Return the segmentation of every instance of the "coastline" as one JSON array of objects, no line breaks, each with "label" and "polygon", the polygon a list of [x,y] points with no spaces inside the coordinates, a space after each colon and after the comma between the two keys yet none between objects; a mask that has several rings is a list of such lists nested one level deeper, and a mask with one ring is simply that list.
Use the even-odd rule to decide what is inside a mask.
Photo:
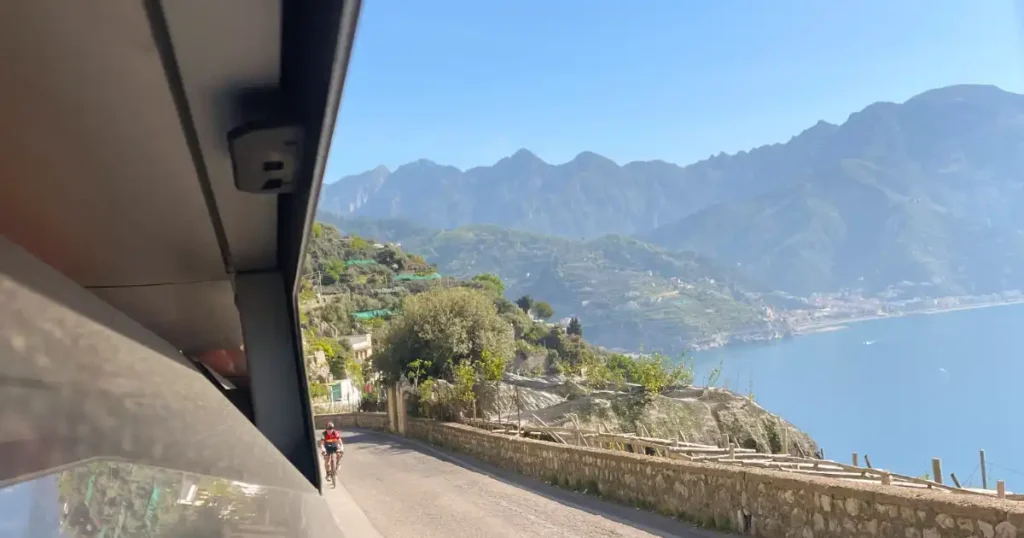
[{"label": "coastline", "polygon": [[793,336],[819,333],[845,329],[846,325],[868,321],[906,317],[916,315],[932,315],[960,311],[1024,304],[1024,299],[982,303],[908,311],[886,315],[879,315],[861,316],[831,320],[802,326],[793,329]]},{"label": "coastline", "polygon": [[1016,299],[942,307],[908,311],[884,315],[868,315],[845,318],[837,318],[794,327],[786,334],[773,331],[768,331],[758,334],[743,333],[739,334],[725,334],[698,342],[692,342],[684,349],[689,352],[696,352],[736,345],[769,342],[780,340],[789,336],[793,337],[837,331],[846,329],[851,324],[871,321],[905,317],[917,315],[930,315],[941,314],[958,311],[1024,304],[1024,298]]}]

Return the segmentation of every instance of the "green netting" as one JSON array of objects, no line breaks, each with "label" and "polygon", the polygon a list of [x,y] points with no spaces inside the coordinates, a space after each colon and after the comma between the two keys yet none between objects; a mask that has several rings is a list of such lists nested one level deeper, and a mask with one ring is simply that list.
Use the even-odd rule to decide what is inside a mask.
[{"label": "green netting", "polygon": [[161,489],[160,485],[154,484],[150,499],[147,505],[145,513],[145,522],[147,529],[152,528],[153,518],[155,517],[158,504],[160,499]]},{"label": "green netting", "polygon": [[398,275],[394,277],[394,280],[399,281],[410,281],[427,280],[431,280],[440,279],[441,275],[437,273],[433,273],[428,275],[420,275],[410,274]]},{"label": "green netting", "polygon": [[357,320],[367,320],[380,317],[386,317],[392,315],[393,311],[389,309],[375,309],[377,310],[372,310],[356,312],[352,313],[353,318]]},{"label": "green netting", "polygon": [[85,499],[85,503],[87,506],[90,502],[93,495],[96,475],[94,471],[90,476],[88,483],[86,496]]},{"label": "green netting", "polygon": [[368,259],[357,259],[353,260],[347,260],[344,262],[346,267],[351,266],[371,265],[375,265],[378,263],[376,260]]}]

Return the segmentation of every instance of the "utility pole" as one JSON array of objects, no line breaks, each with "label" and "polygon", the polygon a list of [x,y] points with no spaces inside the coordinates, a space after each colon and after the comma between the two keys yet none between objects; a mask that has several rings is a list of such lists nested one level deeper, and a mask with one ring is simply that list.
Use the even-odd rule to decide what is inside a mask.
[{"label": "utility pole", "polygon": [[981,449],[979,452],[980,458],[980,463],[982,486],[983,489],[987,489],[987,485],[988,483],[987,478],[986,461],[986,457],[985,450]]}]

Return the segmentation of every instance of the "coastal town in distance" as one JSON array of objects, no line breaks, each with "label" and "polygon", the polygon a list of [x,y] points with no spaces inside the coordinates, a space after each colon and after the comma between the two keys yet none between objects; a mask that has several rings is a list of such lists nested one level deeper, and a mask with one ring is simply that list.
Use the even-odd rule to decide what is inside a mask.
[{"label": "coastal town in distance", "polygon": [[930,314],[1024,303],[1024,293],[1020,289],[980,295],[956,295],[933,297],[915,296],[912,291],[928,285],[903,282],[879,294],[871,295],[849,290],[827,293],[814,293],[807,297],[799,297],[781,292],[773,292],[759,297],[771,306],[765,306],[765,313],[771,328],[717,334],[707,338],[691,342],[687,347],[688,352],[715,348],[730,344],[760,342],[816,333],[840,330],[850,323],[920,314]]}]

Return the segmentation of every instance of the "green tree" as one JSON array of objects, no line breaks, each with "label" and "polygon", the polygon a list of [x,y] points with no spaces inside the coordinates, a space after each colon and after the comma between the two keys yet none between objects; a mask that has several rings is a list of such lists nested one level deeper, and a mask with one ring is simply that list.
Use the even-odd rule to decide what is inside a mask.
[{"label": "green tree", "polygon": [[489,273],[485,273],[474,276],[471,280],[474,282],[481,284],[485,287],[493,291],[500,296],[504,294],[505,288],[504,284],[497,275]]},{"label": "green tree", "polygon": [[669,386],[674,385],[689,385],[693,380],[692,372],[684,364],[672,365],[666,356],[659,354],[640,356],[635,361],[635,376],[634,381],[642,386],[645,392],[652,395],[659,393]]},{"label": "green tree", "polygon": [[352,235],[349,239],[349,245],[350,249],[357,252],[366,250],[370,247],[370,243],[365,239],[356,235]]},{"label": "green tree", "polygon": [[625,377],[621,370],[617,370],[610,368],[608,360],[602,360],[594,355],[589,364],[584,365],[586,376],[586,382],[591,386],[596,388],[603,389],[611,385],[615,388],[620,388],[625,381]]},{"label": "green tree", "polygon": [[507,361],[492,353],[488,350],[484,350],[481,355],[480,360],[476,362],[477,372],[480,378],[486,381],[501,381],[507,362]]},{"label": "green tree", "polygon": [[418,359],[411,361],[407,366],[406,373],[412,378],[414,386],[418,386],[420,378],[424,377],[427,372],[430,365],[429,361],[425,361]]},{"label": "green tree", "polygon": [[343,379],[347,378],[346,365],[346,357],[339,355],[335,356],[327,357],[328,368],[333,379]]},{"label": "green tree", "polygon": [[552,349],[556,349],[559,347],[555,336],[552,335],[552,331],[547,327],[542,324],[529,321],[529,324],[523,332],[522,337],[530,343],[539,344]]},{"label": "green tree", "polygon": [[618,377],[625,381],[632,382],[636,382],[637,375],[636,362],[631,357],[621,354],[612,354],[605,362],[606,366],[613,375]]},{"label": "green tree", "polygon": [[645,392],[651,395],[659,393],[669,386],[676,385],[689,385],[693,380],[692,370],[684,360],[678,364],[674,364],[666,357],[659,354],[647,355],[634,358],[621,354],[613,354],[606,359],[604,363],[609,381],[614,382],[624,381],[641,385]]},{"label": "green tree", "polygon": [[577,317],[571,317],[570,321],[566,330],[567,334],[582,337],[583,331],[581,324]]},{"label": "green tree", "polygon": [[427,379],[416,385],[416,390],[421,414],[429,418],[433,418],[431,411],[436,402],[436,392],[435,388],[436,382],[434,379]]},{"label": "green tree", "polygon": [[553,308],[551,307],[549,303],[542,301],[538,301],[533,303],[531,310],[533,311],[534,315],[541,319],[545,320],[551,318],[554,314]]},{"label": "green tree", "polygon": [[345,264],[342,260],[334,259],[323,264],[321,275],[321,283],[325,285],[332,285],[338,283],[344,283],[349,281],[350,279],[346,272]]},{"label": "green tree", "polygon": [[501,370],[514,355],[513,331],[507,322],[498,315],[493,299],[480,291],[460,287],[448,289],[435,289],[407,298],[402,310],[382,332],[380,350],[374,354],[374,364],[387,380],[395,381],[404,376],[409,378],[411,364],[418,360],[426,362],[424,377],[454,380],[455,366],[465,361],[473,367],[483,361],[482,371],[494,371],[499,363]]},{"label": "green tree", "polygon": [[457,401],[465,405],[471,404],[475,399],[475,394],[473,389],[476,382],[476,371],[473,365],[467,360],[462,360],[456,364],[453,370],[453,387],[455,392],[454,396]]},{"label": "green tree", "polygon": [[503,297],[497,297],[495,300],[495,306],[500,314],[522,315],[523,313],[516,304]]},{"label": "green tree", "polygon": [[578,338],[564,335],[560,331],[554,330],[552,335],[558,339],[558,347],[560,355],[565,359],[567,369],[572,373],[577,374],[582,374],[588,366],[593,364],[597,359],[596,355],[592,347],[585,342]]},{"label": "green tree", "polygon": [[528,314],[533,305],[533,299],[528,295],[524,295],[515,301],[516,303],[523,312]]}]

